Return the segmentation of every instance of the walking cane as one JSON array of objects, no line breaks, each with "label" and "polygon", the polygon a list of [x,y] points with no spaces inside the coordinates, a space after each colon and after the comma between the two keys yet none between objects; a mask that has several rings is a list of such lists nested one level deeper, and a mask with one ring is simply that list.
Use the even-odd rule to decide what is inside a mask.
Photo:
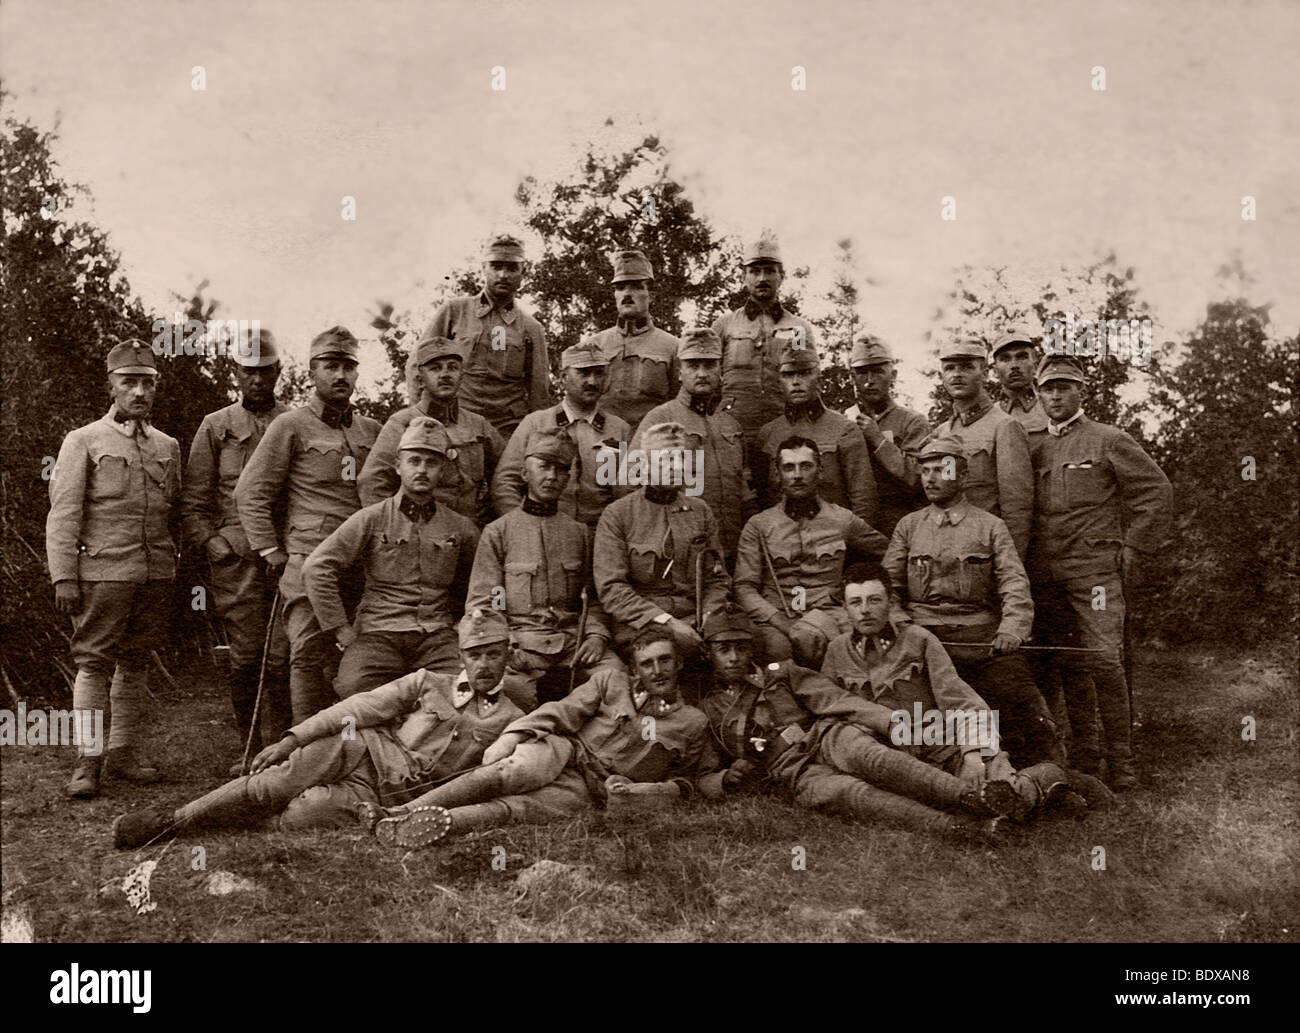
[{"label": "walking cane", "polygon": [[253,737],[259,733],[260,711],[269,647],[279,613],[281,598],[280,591],[277,586],[272,602],[272,609],[264,642],[254,709],[252,715],[248,737],[244,748],[240,770],[240,776],[248,775],[249,757]]},{"label": "walking cane", "polygon": [[780,600],[787,619],[794,621],[793,616],[785,600],[784,595],[776,575],[774,564],[770,556],[765,539],[760,533],[758,537],[761,550],[776,591]]},{"label": "walking cane", "polygon": [[575,646],[575,658],[570,667],[569,693],[572,694],[575,686],[577,666],[576,651],[580,649],[585,636],[585,627],[587,622],[589,607],[589,596],[588,587],[584,585],[581,591],[581,607],[579,620],[577,628],[577,638]]}]

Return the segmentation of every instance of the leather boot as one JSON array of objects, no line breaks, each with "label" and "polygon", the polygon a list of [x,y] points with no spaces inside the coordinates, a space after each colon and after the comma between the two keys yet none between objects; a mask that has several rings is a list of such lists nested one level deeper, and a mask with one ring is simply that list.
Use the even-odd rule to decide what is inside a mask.
[{"label": "leather boot", "polygon": [[137,784],[150,784],[160,780],[161,775],[158,769],[143,762],[138,758],[133,747],[126,746],[108,748],[105,756],[104,773],[105,778],[117,778]]},{"label": "leather boot", "polygon": [[83,756],[79,758],[71,778],[66,787],[67,796],[77,799],[88,799],[99,795],[102,757]]},{"label": "leather boot", "polygon": [[290,693],[290,674],[287,664],[274,664],[268,663],[263,681],[262,700],[260,711],[260,720],[263,743],[279,742],[294,724]]},{"label": "leather boot", "polygon": [[421,806],[437,806],[450,809],[488,801],[502,795],[502,774],[498,764],[494,764],[467,772],[448,782],[429,791],[406,805],[405,810],[409,811]]}]

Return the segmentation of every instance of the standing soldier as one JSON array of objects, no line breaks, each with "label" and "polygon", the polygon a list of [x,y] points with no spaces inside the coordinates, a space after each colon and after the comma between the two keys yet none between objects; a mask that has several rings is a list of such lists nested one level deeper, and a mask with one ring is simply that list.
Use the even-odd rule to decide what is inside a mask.
[{"label": "standing soldier", "polygon": [[[1074,663],[1091,673],[1106,740],[1107,782],[1113,790],[1128,790],[1137,785],[1130,739],[1131,716],[1128,684],[1120,658],[1126,602],[1124,586],[1139,577],[1145,558],[1159,548],[1167,531],[1173,490],[1162,471],[1130,436],[1118,428],[1089,420],[1080,409],[1084,375],[1078,362],[1068,356],[1048,356],[1039,365],[1036,382],[1049,422],[1045,430],[1034,434],[1033,457],[1037,488],[1033,542],[1029,570],[1037,592],[1038,627],[1050,641],[1098,651]],[[1077,690],[1083,680],[1066,677],[1066,701],[1072,729],[1072,764],[1086,771],[1096,766],[1093,715]]]},{"label": "standing soldier", "polygon": [[[240,523],[234,492],[239,476],[273,420],[289,409],[275,398],[275,388],[282,369],[272,333],[261,329],[249,355],[238,354],[236,376],[241,400],[205,416],[192,442],[181,501],[184,534],[190,545],[208,557],[210,569],[209,583],[218,613],[226,629],[230,654],[230,694],[241,746],[252,736],[252,753],[260,751],[263,738],[253,725],[259,679],[262,675],[263,651],[275,588],[261,557],[250,547]],[[288,681],[288,642],[282,621],[276,618],[266,661],[260,724],[267,729],[266,742],[278,740],[291,723]]]},{"label": "standing soldier", "polygon": [[[344,698],[386,683],[417,668],[455,671],[457,653],[454,627],[462,611],[467,581],[480,533],[471,519],[435,501],[437,483],[449,469],[447,434],[440,423],[427,417],[416,417],[404,431],[398,448],[401,488],[397,494],[352,514],[311,553],[303,567],[303,581],[320,629],[334,638],[342,655],[334,690]],[[360,569],[364,569],[364,591],[356,610],[355,627],[349,623],[341,588]]]},{"label": "standing soldier", "polygon": [[605,409],[621,418],[632,428],[638,427],[650,409],[675,397],[679,387],[675,362],[680,342],[677,338],[656,327],[649,313],[653,270],[645,254],[638,250],[623,250],[614,255],[613,289],[617,313],[616,325],[596,334],[594,339],[610,363],[609,383],[604,402]]},{"label": "standing soldier", "polygon": [[527,443],[523,472],[527,492],[522,505],[486,526],[475,554],[466,609],[504,610],[511,629],[512,653],[505,689],[507,696],[526,713],[539,703],[539,681],[552,672],[566,679],[566,691],[575,669],[581,673],[583,681],[604,668],[623,669],[623,665],[607,647],[612,634],[591,582],[590,528],[558,510],[558,501],[568,482],[576,450],[571,440],[562,433],[536,432]]},{"label": "standing soldier", "polygon": [[888,346],[870,334],[863,334],[854,342],[851,354],[851,368],[857,402],[844,413],[861,429],[871,453],[876,474],[877,500],[876,525],[883,534],[890,536],[899,519],[926,504],[921,488],[917,454],[930,438],[930,429],[923,414],[898,406],[892,398],[897,362]]},{"label": "standing soldier", "polygon": [[969,467],[966,495],[971,503],[1001,518],[1006,524],[1022,560],[1026,555],[1034,509],[1034,482],[1027,435],[1020,423],[994,404],[985,387],[987,363],[984,345],[975,341],[953,341],[940,348],[942,384],[953,402],[954,415],[934,431],[936,436],[955,437],[965,446]]},{"label": "standing soldier", "polygon": [[[549,368],[544,331],[538,321],[520,308],[514,299],[523,281],[524,253],[522,242],[505,234],[490,241],[483,260],[484,289],[477,295],[451,298],[439,308],[424,335],[452,338],[465,346],[466,366],[458,392],[463,408],[486,417],[504,438],[508,438],[525,414],[549,405]],[[419,350],[413,351],[407,365],[407,385],[413,405],[420,401]]]},{"label": "standing soldier", "polygon": [[685,330],[678,352],[681,390],[676,398],[651,410],[641,422],[631,443],[631,450],[643,449],[643,429],[662,423],[680,423],[685,427],[687,448],[703,456],[703,498],[718,521],[719,537],[728,564],[733,562],[741,528],[757,508],[746,461],[742,430],[734,417],[719,405],[721,344],[713,329],[705,327]]},{"label": "standing soldier", "polygon": [[1034,331],[1017,326],[995,339],[991,355],[1003,395],[998,405],[1024,426],[1028,433],[1045,430],[1048,420],[1034,387],[1034,374],[1038,360]]},{"label": "standing soldier", "polygon": [[[280,415],[271,423],[236,484],[235,495],[239,517],[250,547],[265,559],[274,577],[279,578],[283,617],[290,645],[290,691],[294,721],[300,722],[336,700],[331,685],[339,654],[316,619],[303,582],[302,568],[308,554],[360,507],[356,481],[380,429],[377,422],[354,411],[349,402],[357,380],[357,339],[346,329],[338,325],[319,334],[311,343],[309,365],[315,389],[307,405]],[[273,514],[282,495],[285,507],[284,533],[276,527]],[[348,593],[353,602],[360,594],[353,585]]]},{"label": "standing soldier", "polygon": [[849,549],[877,558],[884,553],[889,541],[853,512],[820,498],[818,487],[822,458],[815,442],[795,435],[779,443],[777,456],[783,491],[783,501],[749,520],[741,534],[735,569],[736,603],[758,624],[759,644],[768,660],[781,661],[796,657],[801,664],[818,667],[829,642],[849,627],[837,596]]},{"label": "standing soldier", "polygon": [[564,398],[557,406],[529,413],[511,435],[493,481],[492,489],[497,511],[502,516],[521,505],[525,495],[523,464],[527,443],[534,433],[565,431],[576,447],[577,455],[569,483],[559,501],[559,510],[592,527],[606,506],[626,491],[626,486],[603,482],[597,472],[612,465],[601,460],[603,449],[617,450],[633,436],[630,426],[620,418],[605,410],[600,403],[608,380],[608,361],[596,343],[590,339],[565,350],[562,355]]},{"label": "standing soldier", "polygon": [[[719,318],[713,328],[722,343],[722,389],[724,404],[741,425],[747,446],[753,446],[762,427],[781,414],[784,403],[779,372],[779,348],[781,343],[796,343],[815,352],[815,339],[812,324],[782,307],[778,292],[784,276],[779,245],[771,231],[765,229],[745,253],[743,263],[747,300],[743,306]],[[752,461],[754,470],[758,469],[755,457]]]},{"label": "standing soldier", "polygon": [[[156,782],[159,772],[137,756],[135,744],[146,703],[147,666],[151,651],[164,642],[177,555],[169,524],[180,489],[181,463],[178,441],[149,425],[159,374],[150,347],[135,339],[114,345],[106,359],[111,404],[105,417],[69,433],[62,443],[50,485],[51,506],[46,525],[47,556],[57,612],[73,617],[72,657],[77,669],[73,693],[80,756],[66,792],[75,799],[97,796],[101,773],[135,782]],[[108,711],[111,703],[111,727],[106,758],[100,753],[103,743],[87,743],[94,713]]]},{"label": "standing soldier", "polygon": [[779,443],[793,436],[805,437],[816,443],[820,456],[819,493],[826,502],[849,509],[864,521],[874,526],[877,506],[876,481],[864,435],[848,418],[826,408],[820,397],[817,352],[796,342],[785,342],[780,357],[780,385],[786,402],[784,413],[761,428],[756,452],[767,460],[766,478],[760,473],[760,500],[767,505],[772,504],[781,484],[777,455]]},{"label": "standing soldier", "polygon": [[504,440],[484,417],[463,407],[458,399],[465,354],[465,345],[427,332],[417,345],[415,359],[425,394],[418,403],[398,411],[386,422],[359,477],[358,488],[361,504],[367,507],[393,495],[401,483],[397,468],[399,442],[407,426],[418,416],[430,417],[442,423],[448,442],[447,462],[435,491],[436,501],[482,525],[493,519],[489,485],[504,447]]}]

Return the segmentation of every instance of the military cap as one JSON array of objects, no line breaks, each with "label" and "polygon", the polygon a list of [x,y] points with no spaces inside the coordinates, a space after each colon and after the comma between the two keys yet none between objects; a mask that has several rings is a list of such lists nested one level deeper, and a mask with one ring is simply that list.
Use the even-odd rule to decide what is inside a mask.
[{"label": "military cap", "polygon": [[577,456],[577,449],[570,437],[566,434],[547,431],[537,431],[529,435],[525,450],[525,458],[535,456],[544,458],[566,467],[571,465]]},{"label": "military cap", "polygon": [[923,462],[931,459],[951,456],[961,458],[968,458],[964,444],[960,439],[952,435],[940,435],[930,440],[920,451],[918,459]]},{"label": "military cap", "polygon": [[454,452],[449,456],[449,441],[445,428],[441,422],[433,418],[420,416],[413,419],[404,431],[399,442],[399,451],[408,450],[420,450],[431,451],[449,458],[455,458]]},{"label": "military cap", "polygon": [[503,261],[524,262],[524,248],[522,242],[513,236],[506,234],[496,236],[489,241],[484,251],[484,261]]},{"label": "military cap", "polygon": [[647,452],[659,450],[670,450],[686,448],[686,431],[683,424],[671,421],[656,424],[647,428],[642,435],[642,448]]},{"label": "military cap", "polygon": [[455,341],[426,331],[417,344],[416,366],[421,366],[432,360],[445,357],[455,357],[464,362],[466,357],[466,349],[464,341]]},{"label": "military cap", "polygon": [[738,640],[753,641],[757,634],[757,630],[751,619],[742,610],[729,606],[706,615],[703,625],[702,638],[709,642],[729,640]]},{"label": "military cap", "polygon": [[770,229],[764,228],[760,233],[758,239],[747,248],[744,254],[743,264],[747,266],[755,263],[768,261],[783,264],[778,241]]},{"label": "military cap", "polygon": [[154,353],[148,345],[137,339],[129,339],[113,346],[106,358],[106,372],[116,372],[120,374],[158,374]]},{"label": "military cap", "polygon": [[561,358],[561,368],[586,368],[598,366],[609,366],[609,361],[594,338],[587,338],[578,344],[563,350]]},{"label": "military cap", "polygon": [[948,359],[965,358],[977,358],[987,360],[987,350],[981,342],[970,339],[954,339],[939,347],[939,356],[940,361]]},{"label": "military cap", "polygon": [[321,333],[314,338],[310,346],[309,359],[324,358],[340,358],[357,361],[358,343],[352,332],[341,326],[335,326]]},{"label": "military cap", "polygon": [[850,361],[851,368],[897,362],[887,344],[870,334],[861,334],[855,340],[852,347]]},{"label": "military cap", "polygon": [[652,280],[654,276],[652,267],[646,255],[641,250],[624,250],[616,253],[613,259],[613,277],[611,282],[615,284],[630,281]]},{"label": "military cap", "polygon": [[1012,344],[1023,343],[1034,347],[1040,334],[1026,326],[1016,326],[999,335],[995,340],[990,353],[991,357],[996,356],[999,351]]},{"label": "military cap", "polygon": [[461,650],[491,643],[509,641],[509,624],[503,613],[493,610],[480,608],[466,613],[458,625],[458,643]]},{"label": "military cap", "polygon": [[1081,383],[1087,382],[1082,367],[1074,357],[1066,355],[1050,355],[1044,357],[1038,366],[1035,377],[1035,385],[1040,386],[1051,380],[1072,380]]},{"label": "military cap", "polygon": [[710,327],[692,327],[683,332],[677,354],[678,360],[695,359],[721,359],[722,353],[721,341],[716,332]]},{"label": "military cap", "polygon": [[234,355],[236,363],[241,367],[251,369],[272,366],[279,362],[278,349],[272,331],[259,328],[256,332],[251,333],[241,339]]},{"label": "military cap", "polygon": [[819,361],[816,349],[803,328],[797,328],[796,332],[780,331],[778,340],[778,369],[783,369],[787,366],[798,367],[818,367]]}]

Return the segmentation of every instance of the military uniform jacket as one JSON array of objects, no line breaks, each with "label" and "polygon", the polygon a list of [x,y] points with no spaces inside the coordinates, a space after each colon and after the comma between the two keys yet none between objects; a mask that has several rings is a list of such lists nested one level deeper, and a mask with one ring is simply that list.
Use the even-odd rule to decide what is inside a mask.
[{"label": "military uniform jacket", "polygon": [[321,628],[328,632],[348,622],[340,594],[341,578],[359,564],[364,563],[365,589],[356,612],[356,631],[417,631],[428,632],[451,627],[459,615],[479,533],[475,523],[445,506],[437,506],[432,518],[424,521],[412,520],[403,509],[404,492],[397,495],[353,514],[307,557],[303,567],[303,582]]},{"label": "military uniform jacket", "polygon": [[761,427],[756,443],[769,459],[768,482],[768,498],[774,501],[780,496],[779,444],[792,435],[802,436],[817,443],[821,464],[818,493],[824,500],[851,510],[869,524],[875,525],[877,502],[877,487],[871,459],[862,431],[844,416],[825,408],[818,398],[808,404],[786,407],[784,414]]},{"label": "military uniform jacket", "polygon": [[[356,483],[380,430],[379,423],[350,409],[351,426],[330,426],[325,420],[325,404],[315,393],[306,406],[281,414],[272,422],[237,481],[235,494],[239,517],[251,549],[257,552],[278,547],[291,554],[308,554],[360,507]],[[285,539],[282,545],[272,516],[282,495],[285,507]]]},{"label": "military uniform jacket", "polygon": [[617,474],[617,462],[606,464],[601,455],[608,451],[611,459],[616,460],[620,443],[627,443],[632,436],[630,427],[618,417],[598,409],[590,421],[585,419],[572,420],[564,403],[543,410],[529,413],[510,436],[493,481],[492,490],[497,512],[503,515],[520,506],[526,491],[522,473],[527,441],[531,435],[540,431],[553,433],[565,428],[577,448],[578,454],[571,469],[570,479],[559,501],[559,509],[586,525],[593,525],[607,505],[630,490],[627,486],[618,484],[616,475],[609,478],[614,483],[604,484],[597,482],[597,472],[603,468]]},{"label": "military uniform jacket", "polygon": [[390,806],[402,803],[428,788],[428,782],[478,765],[487,746],[496,740],[506,726],[523,714],[498,688],[481,702],[469,686],[463,671],[457,676],[420,669],[372,690],[358,693],[319,712],[289,731],[303,743],[335,735],[354,733],[363,739],[380,778],[379,796],[383,804]]},{"label": "military uniform jacket", "polygon": [[417,416],[429,416],[440,421],[446,430],[450,450],[434,495],[436,501],[478,522],[486,522],[492,515],[489,485],[504,448],[504,440],[486,418],[460,406],[454,399],[450,406],[435,405],[430,398],[398,411],[383,425],[358,480],[360,504],[367,507],[391,496],[401,487],[397,464],[401,435]]},{"label": "military uniform jacket", "polygon": [[[816,516],[792,518],[783,502],[754,516],[742,531],[735,567],[735,600],[756,623],[767,623],[775,615],[792,606],[794,588],[803,588],[804,612],[836,607],[848,547],[877,557],[885,552],[889,541],[854,513],[821,499]],[[765,543],[779,585],[774,585],[762,548]],[[796,619],[801,615],[796,609],[793,614]]]},{"label": "military uniform jacket", "polygon": [[611,635],[607,620],[591,582],[589,561],[590,529],[565,514],[537,515],[521,507],[492,522],[484,530],[475,554],[465,610],[496,609],[503,588],[505,609],[514,646],[553,657],[573,645],[580,617],[582,588],[587,587],[589,603],[584,633],[609,639]]},{"label": "military uniform jacket", "polygon": [[713,556],[704,556],[703,610],[707,613],[725,604],[730,584],[723,565],[716,521],[706,502],[680,493],[668,503],[652,502],[643,489],[608,506],[597,525],[593,553],[593,569],[597,592],[604,610],[614,621],[640,629],[665,612],[675,618],[693,619],[696,608],[695,562],[702,552],[712,550]]},{"label": "military uniform jacket", "polygon": [[936,431],[936,436],[953,435],[962,442],[968,453],[969,472],[965,492],[971,503],[1001,518],[1006,524],[1021,556],[1026,555],[1034,511],[1034,480],[1027,435],[1020,423],[986,398],[965,417],[957,413]]},{"label": "military uniform jacket", "polygon": [[781,414],[784,406],[779,370],[781,339],[792,340],[801,328],[806,347],[815,348],[815,331],[808,321],[788,311],[778,303],[765,310],[752,300],[741,307],[720,317],[712,327],[721,340],[723,352],[721,364],[723,405],[729,409],[740,424],[747,438],[753,438],[762,426]]},{"label": "military uniform jacket", "polygon": [[103,418],[69,433],[63,441],[49,485],[51,507],[46,522],[47,560],[52,583],[66,580],[143,582],[173,578],[177,551],[168,526],[180,491],[181,467],[178,441],[153,427],[145,428],[143,436],[124,433],[121,427],[135,427],[135,421],[117,425],[114,405]]},{"label": "military uniform jacket", "polygon": [[706,403],[698,402],[683,389],[676,398],[649,411],[637,429],[630,446],[634,450],[641,449],[643,432],[648,428],[664,422],[677,422],[685,426],[688,449],[704,455],[702,499],[708,504],[718,523],[720,542],[727,556],[734,555],[743,523],[757,508],[746,461],[743,436],[739,423],[713,399]]},{"label": "military uniform jacket", "polygon": [[1005,393],[997,405],[1019,422],[1029,434],[1038,431],[1045,431],[1049,421],[1041,402],[1035,393],[1020,397],[1015,397]]},{"label": "military uniform jacket", "polygon": [[893,584],[905,598],[908,613],[922,626],[968,626],[997,623],[996,632],[1012,635],[1023,641],[1029,637],[1033,620],[1033,605],[1028,577],[1004,522],[962,498],[947,509],[932,505],[904,517],[896,527],[882,563]]},{"label": "military uniform jacket", "polygon": [[1123,546],[1145,553],[1157,551],[1168,531],[1173,488],[1161,470],[1128,434],[1113,426],[1097,423],[1082,415],[1058,437],[1043,431],[1033,435],[1033,459],[1037,485],[1034,533],[1029,566],[1036,580],[1055,581],[1117,571]]},{"label": "military uniform jacket", "polygon": [[[883,650],[867,649],[853,630],[831,640],[822,667],[822,674],[855,695],[880,705],[891,712],[903,710],[912,718],[917,703],[922,710],[961,711],[969,713],[989,709],[987,704],[958,674],[944,647],[933,634],[917,624],[890,623],[879,640]],[[980,752],[981,746],[973,743],[961,747],[961,752]],[[906,746],[914,756],[928,749],[920,746]],[[993,754],[999,749],[995,734],[991,746]]]},{"label": "military uniform jacket", "polygon": [[[513,301],[507,309],[496,307],[483,291],[477,295],[452,298],[444,303],[435,314],[427,332],[460,342],[469,342],[459,392],[460,403],[467,409],[484,416],[497,428],[521,418],[530,411],[546,407],[550,402],[549,369],[545,335],[541,324]],[[412,390],[412,402],[418,402],[422,386],[408,361],[408,385]],[[504,347],[493,346],[504,341]]]},{"label": "military uniform jacket", "polygon": [[202,550],[210,539],[219,533],[237,554],[246,558],[252,554],[240,523],[234,491],[241,473],[272,421],[281,414],[289,411],[288,407],[278,402],[265,412],[253,412],[237,402],[205,416],[194,437],[185,474],[181,505],[183,530],[186,538],[193,547]]},{"label": "military uniform jacket", "polygon": [[[891,399],[883,413],[870,413],[885,437],[871,455],[876,477],[877,501],[877,518],[874,523],[884,534],[890,534],[903,516],[928,504],[921,487],[918,457],[932,435],[927,421],[920,413],[898,406]],[[856,418],[862,411],[858,405],[852,405],[844,415],[856,426]]]},{"label": "military uniform jacket", "polygon": [[598,333],[595,340],[610,363],[607,389],[601,400],[602,408],[624,420],[632,428],[637,428],[649,410],[675,396],[679,388],[676,358],[679,339],[656,327],[648,316],[644,325],[636,328],[616,325]]},{"label": "military uniform jacket", "polygon": [[625,672],[603,669],[563,699],[547,703],[511,723],[505,731],[540,739],[548,735],[568,736],[610,774],[619,774],[637,782],[658,782],[681,778],[694,784],[708,745],[708,726],[703,712],[677,701],[664,713],[651,715],[645,706],[649,701],[644,693],[635,692]]}]

